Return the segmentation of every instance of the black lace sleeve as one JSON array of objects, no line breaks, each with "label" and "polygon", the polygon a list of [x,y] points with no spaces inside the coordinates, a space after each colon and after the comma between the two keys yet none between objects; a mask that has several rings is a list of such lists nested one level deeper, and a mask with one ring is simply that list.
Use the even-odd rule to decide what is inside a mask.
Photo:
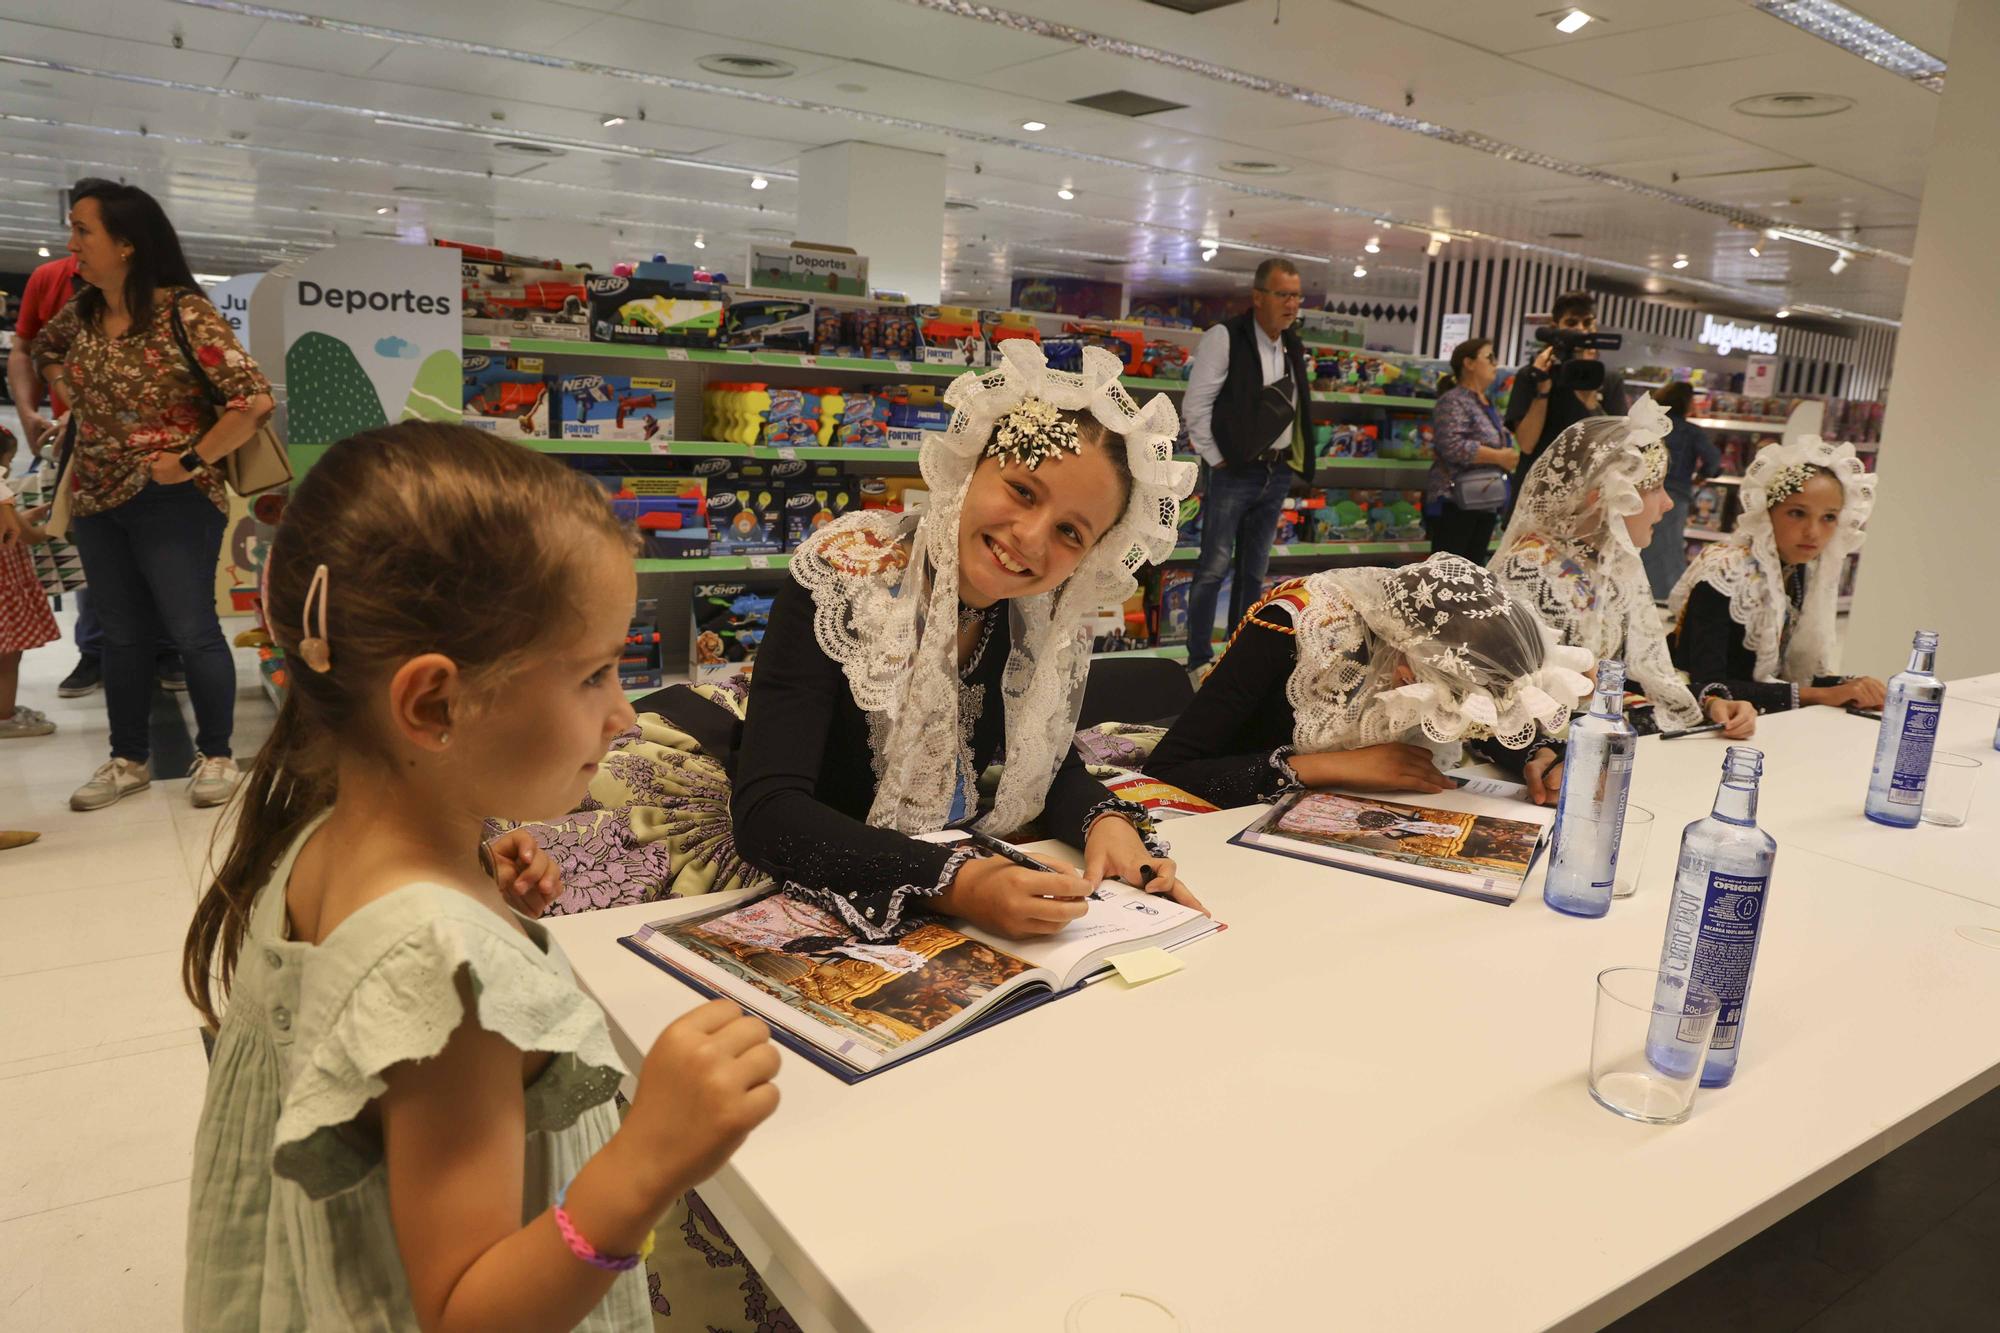
[{"label": "black lace sleeve", "polygon": [[1270,801],[1296,782],[1287,766],[1273,763],[1274,751],[1291,744],[1292,714],[1284,692],[1296,658],[1296,640],[1288,629],[1254,619],[1239,632],[1190,703],[1156,747],[1145,767],[1147,773],[1224,808]]},{"label": "black lace sleeve", "polygon": [[1727,595],[1711,585],[1702,582],[1691,589],[1676,637],[1677,657],[1690,678],[1690,690],[1698,695],[1715,692],[1714,687],[1726,689],[1728,697],[1749,702],[1760,712],[1785,711],[1795,706],[1795,689],[1789,684],[1756,681],[1732,670],[1732,657],[1740,663],[1747,655],[1743,628],[1731,617]]}]

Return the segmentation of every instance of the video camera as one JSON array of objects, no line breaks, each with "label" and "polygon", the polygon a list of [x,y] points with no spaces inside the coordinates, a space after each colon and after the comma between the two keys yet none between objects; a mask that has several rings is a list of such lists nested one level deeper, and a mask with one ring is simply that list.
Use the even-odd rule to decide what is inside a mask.
[{"label": "video camera", "polygon": [[1558,364],[1551,378],[1554,388],[1590,391],[1600,389],[1605,381],[1605,366],[1595,359],[1575,359],[1578,352],[1585,350],[1616,350],[1622,348],[1622,335],[1560,328],[1553,326],[1541,326],[1534,331],[1535,340],[1554,349]]}]

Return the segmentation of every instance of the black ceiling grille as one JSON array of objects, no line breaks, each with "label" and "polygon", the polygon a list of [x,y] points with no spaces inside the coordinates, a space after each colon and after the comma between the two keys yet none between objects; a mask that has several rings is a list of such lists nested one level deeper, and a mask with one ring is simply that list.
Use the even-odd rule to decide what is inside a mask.
[{"label": "black ceiling grille", "polygon": [[1120,90],[1072,100],[1071,104],[1135,118],[1172,110],[1183,109],[1187,105],[1125,90]]},{"label": "black ceiling grille", "polygon": [[1146,2],[1187,14],[1198,14],[1244,2],[1242,0],[1146,0]]}]

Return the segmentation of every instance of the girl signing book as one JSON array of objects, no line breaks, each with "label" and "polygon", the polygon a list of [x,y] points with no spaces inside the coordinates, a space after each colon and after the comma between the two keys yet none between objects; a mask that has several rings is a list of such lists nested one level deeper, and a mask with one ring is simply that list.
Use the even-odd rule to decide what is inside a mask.
[{"label": "girl signing book", "polygon": [[[1120,385],[1117,357],[1087,348],[1080,375],[1051,371],[1032,342],[1009,340],[1003,365],[954,380],[945,400],[956,409],[948,430],[927,437],[920,460],[930,499],[920,512],[861,511],[829,523],[800,545],[769,615],[733,766],[735,847],[794,894],[833,912],[862,939],[889,939],[911,909],[947,913],[1013,937],[1053,933],[1086,911],[1085,891],[1106,876],[1191,902],[1142,808],[1113,798],[1087,771],[1071,745],[1092,648],[1084,617],[1131,594],[1136,571],[1174,547],[1179,503],[1194,484],[1195,465],[1172,461],[1177,418],[1162,395],[1141,409]],[[1039,819],[1045,832],[1083,849],[1086,878],[1066,884],[964,842],[948,848],[914,836],[961,824],[1004,837]],[[1004,748],[1004,768],[990,794],[979,778]]]},{"label": "girl signing book", "polygon": [[775,1108],[778,1058],[763,1024],[719,1001],[670,1025],[651,1048],[623,1123],[612,1103],[625,1071],[596,1003],[582,993],[550,935],[515,907],[539,911],[561,885],[527,835],[511,833],[486,849],[499,883],[480,869],[483,818],[543,819],[576,806],[610,740],[633,722],[617,676],[636,593],[629,543],[600,490],[556,461],[469,428],[407,422],[337,443],[295,490],[269,556],[266,622],[292,667],[289,693],[243,792],[232,848],[192,923],[183,964],[186,990],[217,1035],[193,1169],[184,1321],[188,1329],[646,1330],[651,1322],[640,1264],[657,1220]]},{"label": "girl signing book", "polygon": [[[1754,729],[1755,709],[1733,698],[1720,682],[1702,682],[1697,697],[1675,671],[1639,553],[1652,538],[1653,527],[1673,503],[1664,485],[1669,456],[1663,440],[1672,424],[1657,401],[1642,395],[1625,418],[1596,417],[1571,425],[1539,453],[1490,569],[1518,597],[1529,604],[1569,645],[1587,650],[1594,659],[1619,658],[1651,704],[1650,716],[1633,716],[1641,730],[1679,730],[1713,721],[1730,740],[1748,737]],[[1560,755],[1552,750],[1532,758],[1525,773],[1532,795],[1552,801],[1559,786]]]},{"label": "girl signing book", "polygon": [[1329,570],[1283,584],[1252,608],[1195,698],[1153,750],[1146,772],[1222,807],[1269,801],[1302,785],[1388,792],[1439,792],[1450,785],[1439,769],[1456,766],[1459,741],[1488,742],[1481,754],[1519,769],[1521,756],[1540,736],[1566,728],[1572,706],[1590,693],[1590,653],[1562,646],[1529,608],[1485,570],[1457,555],[1441,554],[1405,567]]},{"label": "girl signing book", "polygon": [[1887,690],[1879,679],[1837,675],[1836,623],[1838,587],[1847,556],[1860,547],[1877,480],[1864,469],[1851,444],[1834,445],[1807,435],[1795,441],[1765,446],[1751,463],[1741,484],[1742,514],[1734,531],[1707,547],[1674,587],[1668,605],[1676,623],[1675,658],[1699,687],[1715,681],[1765,713],[1815,704],[1880,708]]}]

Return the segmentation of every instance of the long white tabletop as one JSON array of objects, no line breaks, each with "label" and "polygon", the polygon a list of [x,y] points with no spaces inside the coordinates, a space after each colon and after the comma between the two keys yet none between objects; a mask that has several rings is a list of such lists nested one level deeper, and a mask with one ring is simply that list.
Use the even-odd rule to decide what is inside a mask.
[{"label": "long white tabletop", "polygon": [[[1721,748],[1698,741],[1643,742],[1638,771],[1660,816],[1640,893],[1597,922],[1550,913],[1533,892],[1508,909],[1224,845],[1252,812],[1220,812],[1167,826],[1185,876],[1231,929],[1185,951],[1186,971],[1133,990],[1109,981],[851,1087],[786,1053],[781,1107],[702,1193],[806,1328],[900,1333],[1061,1330],[1073,1302],[1108,1288],[1149,1293],[1201,1333],[1257,1328],[1592,1329],[1639,1304],[2000,1082],[2000,947],[2000,908],[1911,882],[1905,850],[1930,833],[1877,829],[1859,815],[1871,728],[1827,709],[1766,721],[1766,808],[1781,849],[1736,1083],[1701,1095],[1687,1124],[1650,1128],[1604,1112],[1584,1090],[1596,971],[1657,960],[1683,811],[1698,814],[1712,792]],[[645,904],[548,922],[632,1059],[699,997],[616,942],[669,909]],[[1825,818],[1858,826],[1852,851],[1906,866],[1903,878],[1824,853],[1823,838],[1789,835],[1788,756],[1794,746],[1846,747],[1847,728],[1862,736],[1861,772],[1819,775],[1845,798]]]}]

